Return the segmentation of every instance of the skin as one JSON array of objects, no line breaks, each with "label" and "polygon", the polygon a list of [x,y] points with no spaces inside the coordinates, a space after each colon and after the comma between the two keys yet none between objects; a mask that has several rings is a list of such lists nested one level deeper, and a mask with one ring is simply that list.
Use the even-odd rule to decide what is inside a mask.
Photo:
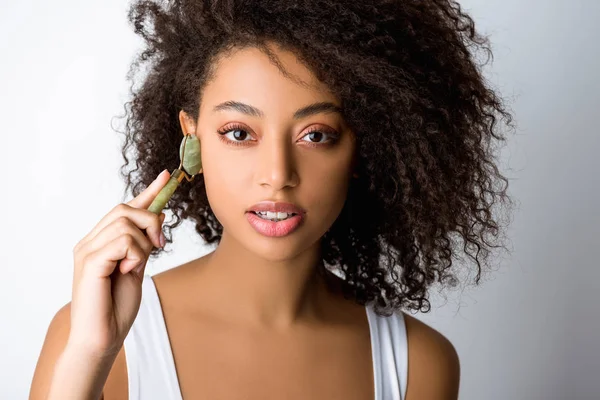
[{"label": "skin", "polygon": [[[369,327],[364,307],[342,297],[335,274],[321,279],[314,273],[320,259],[319,239],[333,223],[343,206],[354,165],[355,143],[351,132],[338,112],[321,112],[298,119],[293,118],[295,111],[314,103],[328,102],[340,106],[339,102],[292,53],[271,45],[284,68],[294,79],[284,76],[265,54],[254,48],[239,49],[216,61],[214,77],[203,90],[198,120],[194,121],[182,111],[180,115],[182,134],[193,133],[200,139],[204,178],[210,204],[224,228],[222,241],[214,252],[154,276],[175,361],[183,398],[240,399],[373,399],[373,374]],[[408,399],[457,399],[460,372],[458,357],[452,344],[440,333],[405,313],[409,347]],[[307,210],[302,226],[288,236],[277,238],[267,237],[256,232],[246,220],[245,210],[261,200],[289,201]],[[42,399],[52,374],[52,366],[63,350],[69,331],[70,307],[69,303],[56,314],[50,325],[32,383],[31,399]],[[104,399],[127,399],[126,355],[122,347],[113,365],[104,388]],[[237,137],[244,145],[236,146],[219,140],[218,129],[240,124],[248,135]],[[230,109],[214,110],[215,106],[226,101],[239,101],[261,110],[263,116],[252,116]],[[322,136],[306,136],[310,127],[326,133]],[[337,142],[328,143],[331,131],[339,133]],[[235,142],[234,131],[225,136]]]}]

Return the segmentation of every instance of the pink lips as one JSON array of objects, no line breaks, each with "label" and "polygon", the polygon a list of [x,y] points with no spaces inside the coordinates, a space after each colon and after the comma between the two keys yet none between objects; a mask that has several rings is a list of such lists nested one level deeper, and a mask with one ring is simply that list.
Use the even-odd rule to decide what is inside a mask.
[{"label": "pink lips", "polygon": [[303,214],[296,215],[286,219],[286,220],[276,222],[263,219],[258,216],[253,212],[247,212],[246,217],[251,226],[259,233],[271,237],[281,237],[289,234],[299,227],[303,219]]}]

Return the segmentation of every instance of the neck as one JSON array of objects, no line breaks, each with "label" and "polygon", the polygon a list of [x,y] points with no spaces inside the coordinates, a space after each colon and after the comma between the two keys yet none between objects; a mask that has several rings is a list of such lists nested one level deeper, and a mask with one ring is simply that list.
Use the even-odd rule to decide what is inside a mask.
[{"label": "neck", "polygon": [[[318,274],[317,269],[322,263],[320,251],[320,242],[292,257],[283,259],[267,259],[245,248],[232,237],[223,232],[223,236],[216,250],[208,255],[203,274],[203,287],[211,288],[213,292],[207,293],[219,306],[219,311],[227,315],[227,319],[251,325],[285,330],[301,320],[317,316],[327,298],[329,290],[325,277]],[[275,252],[276,244],[273,248]]]}]

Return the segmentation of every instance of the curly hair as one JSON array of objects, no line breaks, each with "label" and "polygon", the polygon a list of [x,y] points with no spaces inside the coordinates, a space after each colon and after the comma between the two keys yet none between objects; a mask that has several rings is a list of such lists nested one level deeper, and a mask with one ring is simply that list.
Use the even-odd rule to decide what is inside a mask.
[{"label": "curly hair", "polygon": [[[461,250],[476,262],[478,284],[492,248],[504,248],[500,239],[504,237],[494,207],[513,203],[507,193],[508,181],[499,171],[493,149],[505,138],[499,130],[501,120],[511,127],[512,116],[499,95],[486,81],[475,55],[482,50],[491,57],[490,42],[475,30],[473,19],[452,0],[321,0],[317,1],[299,0],[177,0],[169,1],[133,1],[127,17],[145,45],[131,65],[127,78],[131,81],[131,100],[125,104],[125,141],[121,152],[125,160],[120,172],[135,197],[167,166],[179,164],[178,151],[182,136],[177,113],[182,109],[197,120],[202,89],[211,78],[213,60],[230,50],[252,46],[262,50],[277,62],[266,45],[268,40],[292,51],[341,101],[344,119],[356,136],[359,178],[352,180],[342,212],[321,240],[322,261],[344,274],[343,294],[360,304],[375,303],[376,313],[389,315],[391,309],[430,311],[429,292],[435,282],[457,286],[457,272],[451,267]],[[166,242],[171,242],[171,231],[185,219],[195,220],[195,229],[207,244],[220,241],[223,228],[208,203],[202,174],[190,182],[184,181],[166,206],[174,214],[174,224],[165,223]],[[139,86],[135,86],[135,75],[144,64],[148,69]],[[129,164],[127,151],[134,150],[135,169],[123,172]],[[165,250],[155,248],[151,257]]]}]

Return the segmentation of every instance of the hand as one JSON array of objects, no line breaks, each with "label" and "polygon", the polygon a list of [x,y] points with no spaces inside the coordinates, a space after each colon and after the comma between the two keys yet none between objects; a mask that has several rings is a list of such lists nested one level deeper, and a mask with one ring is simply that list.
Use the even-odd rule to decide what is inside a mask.
[{"label": "hand", "polygon": [[138,313],[142,291],[141,287],[145,266],[153,247],[162,247],[160,243],[164,213],[157,215],[147,210],[153,200],[171,176],[166,169],[139,195],[127,203],[122,203],[113,208],[73,249],[74,263],[74,270],[71,307],[71,328],[67,345],[99,356],[116,355],[121,347]]}]

